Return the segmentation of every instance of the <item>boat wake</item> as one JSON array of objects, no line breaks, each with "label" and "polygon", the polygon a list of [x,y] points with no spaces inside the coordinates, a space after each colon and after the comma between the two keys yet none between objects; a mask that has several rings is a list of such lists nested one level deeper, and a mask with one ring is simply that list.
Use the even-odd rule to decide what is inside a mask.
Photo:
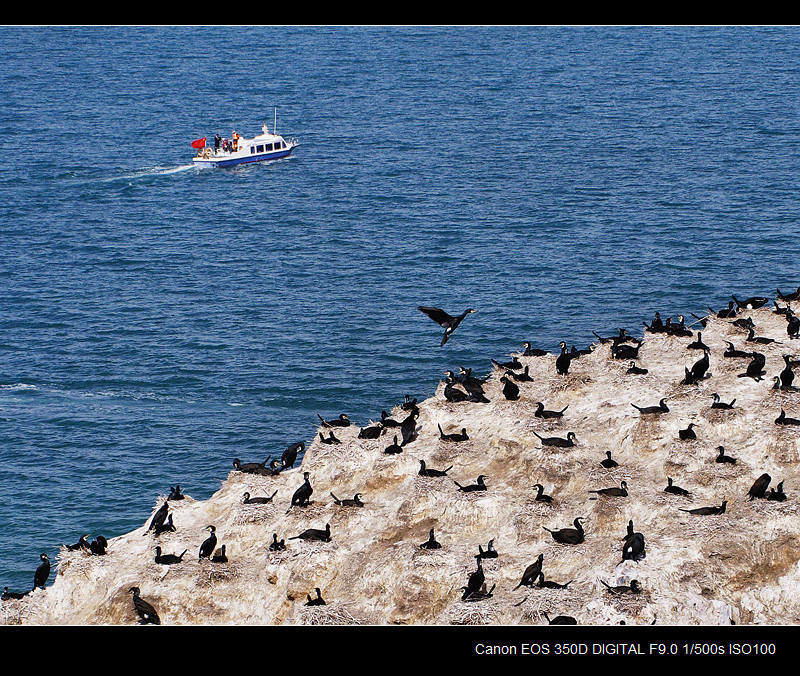
[{"label": "boat wake", "polygon": [[98,180],[102,182],[110,182],[130,180],[160,176],[169,175],[194,169],[194,164],[188,164],[175,167],[162,167],[158,166],[134,171],[134,172],[118,176],[106,177]]}]

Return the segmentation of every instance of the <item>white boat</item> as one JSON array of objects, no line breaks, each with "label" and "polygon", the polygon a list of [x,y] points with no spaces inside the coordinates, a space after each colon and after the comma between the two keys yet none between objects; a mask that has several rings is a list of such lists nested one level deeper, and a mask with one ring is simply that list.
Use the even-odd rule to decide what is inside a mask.
[{"label": "white boat", "polygon": [[[213,147],[207,146],[205,137],[192,142],[192,147],[197,149],[197,155],[191,159],[196,166],[229,167],[249,163],[273,160],[289,156],[299,143],[294,137],[287,141],[284,137],[275,133],[276,125],[273,126],[273,133],[269,132],[266,123],[262,127],[262,133],[250,139],[241,138],[235,131],[232,140],[223,140],[218,137]],[[278,118],[275,114],[275,123]]]}]

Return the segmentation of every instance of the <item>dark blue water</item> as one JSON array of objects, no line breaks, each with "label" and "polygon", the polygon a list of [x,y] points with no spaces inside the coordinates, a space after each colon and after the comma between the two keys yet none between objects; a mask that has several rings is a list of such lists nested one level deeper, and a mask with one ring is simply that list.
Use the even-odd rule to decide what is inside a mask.
[{"label": "dark blue water", "polygon": [[[234,456],[258,461],[314,434],[317,411],[329,417],[345,411],[362,424],[408,394],[429,397],[444,369],[463,363],[482,371],[526,339],[553,350],[562,338],[583,348],[597,331],[636,327],[658,309],[666,316],[726,303],[730,293],[765,295],[800,284],[797,194],[800,164],[800,29],[685,28],[24,28],[0,27],[0,144],[4,157],[0,192],[0,584],[28,589],[41,550],[51,553],[85,532],[115,536],[143,524],[157,496],[179,481],[192,496],[206,499],[226,476]],[[230,170],[194,170],[190,140],[237,130],[247,138],[271,121],[278,106],[278,132],[302,142],[292,159]],[[477,307],[444,348],[438,347],[442,331],[415,308],[423,303],[458,312]]]}]

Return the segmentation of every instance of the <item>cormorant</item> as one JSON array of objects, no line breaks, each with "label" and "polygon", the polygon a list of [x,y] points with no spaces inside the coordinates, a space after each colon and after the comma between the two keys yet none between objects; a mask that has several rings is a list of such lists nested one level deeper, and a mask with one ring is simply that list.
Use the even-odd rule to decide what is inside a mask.
[{"label": "cormorant", "polygon": [[710,506],[712,507],[705,507],[689,510],[684,509],[680,508],[680,510],[694,515],[716,515],[724,513],[726,510],[727,501],[723,501],[719,507]]},{"label": "cormorant", "polygon": [[328,420],[324,419],[321,415],[317,414],[321,422],[322,426],[327,428],[334,427],[348,427],[352,424],[347,415],[348,414],[342,413],[337,418]]},{"label": "cormorant", "polygon": [[785,425],[800,426],[800,419],[793,418],[787,417],[784,409],[781,409],[781,414],[774,420],[775,424],[781,425]]},{"label": "cormorant", "polygon": [[662,414],[670,411],[666,404],[666,399],[661,398],[658,406],[640,407],[636,405],[631,402],[631,405],[638,410],[642,414]]},{"label": "cormorant", "polygon": [[331,533],[330,524],[326,524],[325,530],[309,528],[304,531],[297,536],[290,537],[289,539],[298,539],[329,542],[331,541]]},{"label": "cormorant", "polygon": [[529,374],[529,367],[530,366],[526,365],[521,373],[519,374],[510,371],[505,375],[510,375],[515,381],[520,382],[533,382],[534,380]]},{"label": "cormorant", "polygon": [[183,500],[185,496],[181,491],[180,483],[174,487],[170,486],[170,493],[167,499],[168,500],[176,501]]},{"label": "cormorant", "polygon": [[128,591],[133,595],[132,597],[135,610],[140,619],[140,624],[152,624],[159,625],[161,624],[160,619],[156,611],[152,605],[140,597],[140,589],[137,587],[131,587]]},{"label": "cormorant", "polygon": [[432,527],[429,532],[429,539],[425,542],[420,545],[420,548],[432,550],[433,549],[441,549],[441,544],[436,541],[434,535],[434,530]]},{"label": "cormorant", "polygon": [[340,444],[341,442],[335,435],[332,429],[328,438],[324,437],[322,432],[319,433],[320,442],[324,444],[330,445],[335,444]]},{"label": "cormorant", "polygon": [[511,357],[513,358],[509,361],[501,363],[493,359],[491,359],[492,364],[498,368],[502,370],[518,370],[523,368],[523,364],[519,361],[517,357]]},{"label": "cormorant", "polygon": [[532,487],[537,488],[537,494],[534,500],[547,503],[552,503],[553,499],[551,496],[544,494],[544,488],[542,484],[537,483]]},{"label": "cormorant", "polygon": [[293,467],[299,452],[302,452],[305,448],[304,442],[300,441],[292,444],[284,451],[281,457],[281,468],[285,470]]},{"label": "cormorant", "polygon": [[205,528],[210,531],[209,537],[200,545],[198,561],[204,558],[209,558],[212,554],[217,543],[217,538],[215,534],[216,529],[214,525],[210,525]]},{"label": "cormorant", "polygon": [[312,599],[310,595],[311,594],[307,595],[307,602],[304,604],[307,606],[322,606],[327,605],[323,598],[322,599],[320,588],[315,588],[316,598]]},{"label": "cormorant", "polygon": [[692,342],[687,345],[687,349],[700,349],[710,351],[710,349],[702,340],[702,333],[698,331],[696,340]]},{"label": "cormorant", "polygon": [[460,442],[465,441],[469,439],[465,428],[462,428],[461,433],[457,433],[447,434],[444,433],[440,424],[437,424],[438,428],[440,432],[440,439],[445,441],[456,442]]},{"label": "cormorant", "polygon": [[576,619],[570,616],[560,615],[556,616],[551,620],[548,615],[546,611],[541,611],[547,621],[549,625],[577,625]]},{"label": "cormorant", "polygon": [[778,484],[777,489],[770,489],[770,493],[766,495],[768,501],[777,501],[781,502],[786,501],[787,497],[783,489],[783,480]]},{"label": "cormorant", "polygon": [[498,558],[499,554],[494,547],[494,539],[490,539],[487,545],[486,551],[483,550],[481,544],[478,545],[479,552],[478,556],[482,559],[493,558]]},{"label": "cormorant", "polygon": [[768,473],[764,473],[756,480],[748,492],[749,500],[752,500],[756,498],[764,498],[768,487],[771,481],[771,477]]},{"label": "cormorant", "polygon": [[467,582],[467,586],[463,588],[464,592],[461,599],[464,600],[472,593],[480,591],[485,581],[485,577],[482,565],[481,558],[477,555],[475,555],[477,566],[477,570],[470,574]]},{"label": "cormorant", "polygon": [[484,475],[479,475],[476,480],[475,484],[466,485],[464,486],[455,481],[454,482],[460,491],[467,492],[485,491],[489,488],[485,484],[485,478],[489,478]]},{"label": "cormorant", "polygon": [[544,573],[540,572],[538,576],[538,581],[536,586],[540,588],[559,589],[567,589],[568,587],[574,580],[570,580],[569,582],[562,584],[557,583],[553,581],[545,580]]},{"label": "cormorant", "polygon": [[226,546],[227,545],[223,544],[220,549],[216,550],[210,560],[214,563],[227,563],[228,559],[226,555]]},{"label": "cormorant", "polygon": [[453,467],[452,465],[444,470],[439,470],[426,467],[426,464],[424,460],[420,460],[420,468],[418,473],[420,476],[431,477],[439,477],[446,476],[448,471]]},{"label": "cormorant", "polygon": [[524,349],[523,356],[544,356],[549,353],[545,350],[531,347],[531,343],[527,341],[522,343]]},{"label": "cormorant", "polygon": [[785,362],[785,368],[781,372],[779,376],[781,381],[781,386],[785,388],[790,388],[794,379],[794,374],[791,361],[793,355],[784,355],[783,358]]},{"label": "cormorant", "polygon": [[673,479],[667,476],[668,484],[664,491],[673,494],[685,496],[689,496],[690,492],[678,486],[673,484]]},{"label": "cormorant", "polygon": [[[105,555],[108,545],[107,540],[102,535],[98,535],[90,544],[90,550],[91,554],[96,555]],[[171,525],[171,514],[168,520]],[[158,530],[155,534],[158,535]],[[174,530],[174,526],[172,529]]]},{"label": "cormorant", "polygon": [[696,423],[689,423],[688,428],[679,430],[679,440],[696,440],[697,436],[693,429]]},{"label": "cormorant", "polygon": [[284,539],[278,541],[277,537],[277,533],[273,533],[273,542],[269,545],[269,551],[282,551],[286,549],[285,543]]},{"label": "cormorant", "polygon": [[557,542],[563,544],[579,544],[583,542],[585,534],[581,522],[584,518],[578,517],[573,521],[575,528],[564,528],[555,531],[543,526],[544,529],[551,533],[553,539]]},{"label": "cormorant", "polygon": [[770,301],[765,297],[750,297],[743,301],[739,301],[733,294],[731,297],[739,309],[757,309],[765,305]]},{"label": "cormorant", "polygon": [[380,423],[384,428],[395,427],[400,427],[401,423],[389,417],[388,412],[382,409]]},{"label": "cormorant", "polygon": [[388,446],[384,449],[384,454],[398,454],[403,452],[402,446],[398,444],[398,438],[395,434],[393,438],[393,443]]},{"label": "cormorant", "polygon": [[752,360],[748,365],[746,373],[742,374],[738,374],[738,377],[748,377],[752,378],[758,382],[760,382],[762,376],[766,375],[766,372],[763,368],[766,362],[766,356],[760,353],[755,352],[751,353]]},{"label": "cormorant", "polygon": [[155,563],[165,565],[180,563],[188,550],[184,550],[181,555],[167,554],[162,554],[162,550],[160,546],[155,547]]},{"label": "cormorant", "polygon": [[779,289],[776,288],[776,293],[777,291],[778,298],[784,301],[791,301],[800,299],[800,286],[796,291],[786,294],[782,294]]},{"label": "cormorant", "polygon": [[365,503],[363,503],[360,498],[361,496],[360,492],[355,494],[353,499],[346,499],[340,500],[331,492],[330,494],[333,498],[336,505],[347,507],[363,507]]},{"label": "cormorant", "polygon": [[764,337],[756,337],[752,326],[748,331],[748,336],[745,340],[749,342],[760,344],[769,344],[777,342],[775,339]]},{"label": "cormorant", "polygon": [[2,595],[0,595],[0,600],[6,601],[9,600],[18,600],[24,598],[27,594],[27,592],[24,593],[10,592],[8,586],[5,586]]},{"label": "cormorant", "polygon": [[90,545],[87,539],[89,534],[85,534],[80,537],[77,543],[70,545],[65,545],[66,549],[70,551],[75,551],[81,549],[90,550]]},{"label": "cormorant", "polygon": [[40,556],[41,563],[37,568],[34,575],[34,579],[33,590],[39,587],[45,588],[44,587],[50,575],[51,565],[48,557],[46,553],[41,553]]},{"label": "cormorant", "polygon": [[168,516],[166,521],[162,524],[157,526],[154,530],[154,535],[159,536],[165,532],[175,532],[176,529],[173,523],[173,516],[171,512]]},{"label": "cormorant", "polygon": [[251,498],[249,492],[245,492],[243,495],[243,504],[265,504],[272,503],[273,499],[278,492],[277,490],[269,497],[255,497]]},{"label": "cormorant", "polygon": [[725,450],[723,446],[718,446],[717,449],[719,453],[715,461],[718,463],[736,464],[736,459],[730,456],[725,455]]},{"label": "cormorant", "polygon": [[543,402],[537,402],[537,408],[534,413],[534,417],[546,419],[559,418],[563,417],[563,414],[569,406],[569,404],[559,411],[551,410],[545,410]]},{"label": "cormorant", "polygon": [[729,300],[728,308],[716,311],[709,307],[708,309],[719,318],[727,318],[736,316],[738,309],[734,308],[734,302]]},{"label": "cormorant", "polygon": [[309,478],[309,472],[304,472],[304,483],[296,490],[291,499],[290,506],[298,506],[302,507],[308,505],[311,494],[312,496],[313,490]]},{"label": "cormorant", "polygon": [[520,389],[514,382],[505,375],[500,378],[500,382],[504,383],[503,394],[507,400],[514,401],[518,400],[520,395]]},{"label": "cormorant", "polygon": [[382,425],[376,425],[372,426],[369,426],[365,428],[361,428],[358,434],[358,439],[375,439],[379,438],[383,430]]},{"label": "cormorant", "polygon": [[713,402],[711,406],[712,409],[733,409],[736,400],[735,398],[729,403],[722,402],[718,393],[713,393]]},{"label": "cormorant", "polygon": [[617,497],[628,497],[627,485],[627,481],[621,481],[620,487],[614,487],[595,490],[589,490],[588,492],[606,496]]},{"label": "cormorant", "polygon": [[523,573],[520,583],[515,587],[513,591],[523,586],[533,586],[537,579],[542,569],[543,559],[543,554],[540,553],[536,561],[528,566]]},{"label": "cormorant", "polygon": [[618,463],[612,459],[611,455],[612,455],[611,451],[606,451],[606,458],[599,463],[605,468],[610,469],[618,466]]},{"label": "cormorant", "polygon": [[752,356],[752,353],[736,349],[733,343],[729,341],[724,341],[728,346],[723,354],[724,358],[748,358]]},{"label": "cormorant", "polygon": [[260,473],[264,470],[266,470],[266,466],[270,458],[267,458],[263,463],[241,463],[240,458],[234,458],[233,464],[234,469],[245,473]]},{"label": "cormorant", "polygon": [[484,582],[479,590],[471,590],[467,587],[461,587],[460,589],[464,592],[461,600],[467,602],[478,602],[492,597],[494,589],[496,588],[496,584],[493,584],[492,588],[487,590],[487,586]]},{"label": "cormorant", "polygon": [[148,532],[157,528],[158,527],[163,525],[167,517],[169,507],[168,506],[168,502],[166,499],[163,504],[155,513],[152,519],[148,528]]},{"label": "cormorant", "polygon": [[632,361],[629,368],[626,370],[626,374],[643,375],[649,373],[648,369],[638,367],[635,362]]},{"label": "cormorant", "polygon": [[558,437],[550,437],[546,438],[533,431],[533,434],[541,440],[543,446],[550,446],[566,448],[575,446],[576,437],[573,432],[569,432],[566,439]]},{"label": "cormorant", "polygon": [[601,579],[600,582],[606,587],[608,592],[616,595],[630,593],[637,594],[643,591],[637,579],[632,579],[629,585],[611,586]]},{"label": "cormorant", "polygon": [[567,350],[566,343],[562,341],[560,344],[561,352],[556,360],[556,364],[557,374],[564,375],[568,374],[571,358]]},{"label": "cormorant", "polygon": [[444,396],[447,401],[456,403],[466,401],[470,399],[470,395],[465,392],[455,387],[455,377],[452,371],[446,371],[447,376],[443,393]]},{"label": "cormorant", "polygon": [[468,314],[476,312],[476,309],[468,309],[458,316],[452,316],[441,309],[428,306],[419,306],[417,308],[446,330],[439,347],[444,346],[452,334]]}]

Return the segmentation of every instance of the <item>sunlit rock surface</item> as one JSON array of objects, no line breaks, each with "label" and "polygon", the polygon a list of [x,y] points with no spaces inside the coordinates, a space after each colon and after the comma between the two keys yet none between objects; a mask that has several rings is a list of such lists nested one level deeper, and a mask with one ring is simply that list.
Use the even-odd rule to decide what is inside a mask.
[{"label": "sunlit rock surface", "polygon": [[[274,477],[231,472],[210,500],[169,502],[177,531],[156,537],[146,531],[149,515],[138,530],[110,540],[106,557],[62,550],[53,585],[17,601],[2,602],[2,622],[30,624],[132,624],[138,622],[128,590],[133,585],[157,610],[163,624],[496,624],[545,623],[544,614],[574,616],[580,624],[793,624],[800,621],[800,547],[796,473],[800,459],[800,428],[773,423],[783,407],[788,416],[800,417],[800,393],[772,390],[773,379],[784,367],[783,357],[800,345],[786,335],[786,319],[764,308],[741,313],[754,319],[757,335],[775,338],[780,344],[758,345],[746,342],[747,332],[725,319],[710,318],[701,338],[711,348],[710,377],[695,385],[683,385],[684,371],[703,355],[686,347],[694,338],[646,333],[637,361],[649,374],[626,375],[630,360],[612,360],[608,343],[572,362],[568,376],[556,375],[555,356],[519,357],[535,381],[519,383],[521,399],[507,402],[502,395],[501,370],[495,368],[484,388],[491,403],[447,403],[440,383],[435,396],[419,404],[419,437],[398,455],[383,454],[397,430],[387,429],[379,440],[358,440],[359,425],[334,430],[342,445],[323,445],[317,436],[298,467]],[[483,561],[486,582],[494,596],[478,602],[461,601],[461,590],[475,566],[474,554],[492,538],[500,557]],[[722,358],[726,341],[767,355],[764,380],[742,377],[750,360]],[[541,552],[546,579],[570,584],[566,591],[514,586]],[[749,487],[765,471],[772,477],[771,487],[784,480],[787,501],[748,500]],[[218,545],[227,545],[228,564],[197,560],[209,523],[217,527]],[[558,545],[544,528],[570,528],[575,517],[584,517],[585,541],[578,545]],[[628,520],[646,539],[645,559],[621,562]],[[293,492],[301,485],[304,470],[309,472],[314,491],[309,507],[288,509]],[[577,436],[575,448],[544,448],[533,432],[546,436]],[[309,528],[324,529],[329,522],[331,543],[287,539]],[[153,561],[156,544],[169,554],[189,550],[180,565],[162,566]],[[642,584],[642,593],[614,596],[601,584],[626,585],[634,578]],[[719,504],[728,500],[726,513],[698,517],[678,510]],[[538,400],[551,410],[569,406],[562,419],[542,420],[533,416]],[[627,480],[629,497],[597,497],[589,490],[617,486]],[[420,458],[437,470],[453,466],[447,478],[418,477]],[[644,417],[630,405],[653,406],[666,397],[669,413]],[[453,481],[471,485],[480,473],[486,476],[487,492],[461,493]],[[466,428],[470,440],[460,443],[440,441],[437,423],[448,433]],[[364,508],[335,506],[331,492],[341,499],[361,492]],[[266,497],[278,490],[271,505],[242,505],[242,493]],[[668,476],[692,493],[689,498],[664,493]],[[328,605],[310,608],[304,604],[318,586]],[[696,422],[697,441],[679,441],[678,431]],[[554,504],[535,502],[535,483],[542,483]],[[715,391],[725,403],[735,399],[734,410],[711,410]],[[442,549],[420,550],[431,527]],[[719,445],[738,461],[735,465],[715,463]],[[288,543],[284,552],[268,551],[274,532]],[[620,466],[609,470],[599,464],[609,449]],[[390,415],[399,421],[407,414],[396,406]],[[472,364],[479,376],[485,364]]]}]

